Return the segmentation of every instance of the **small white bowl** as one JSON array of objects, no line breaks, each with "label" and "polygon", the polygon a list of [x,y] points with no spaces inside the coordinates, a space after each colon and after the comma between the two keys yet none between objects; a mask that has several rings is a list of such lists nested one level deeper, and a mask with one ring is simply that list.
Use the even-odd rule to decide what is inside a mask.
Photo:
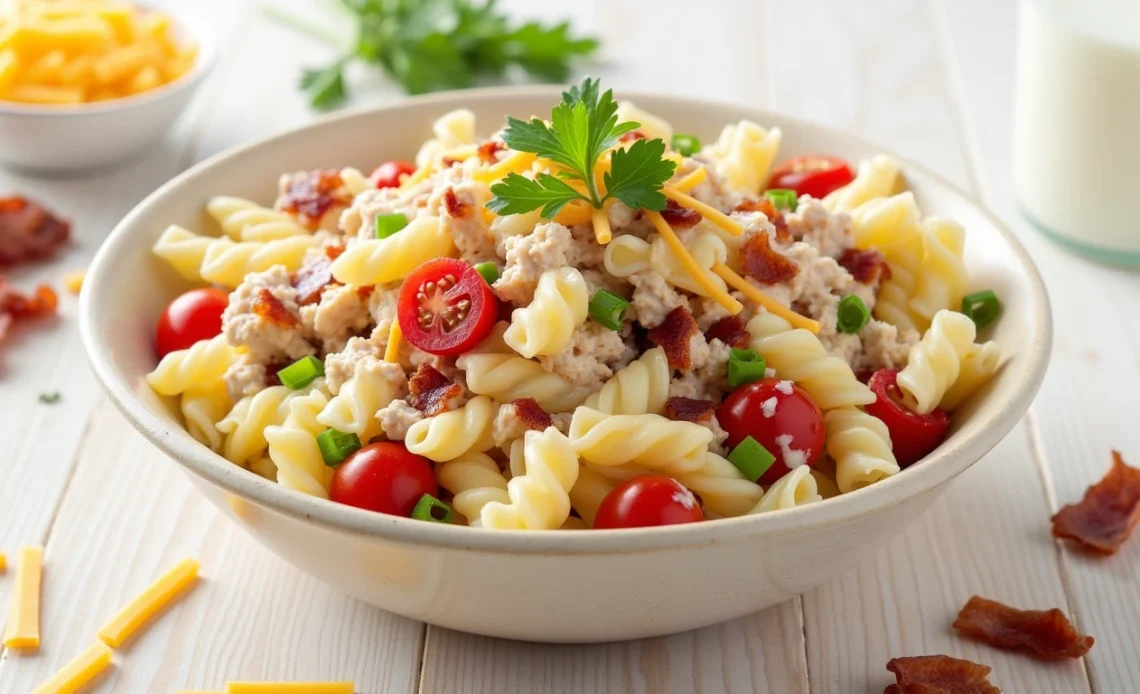
[{"label": "small white bowl", "polygon": [[74,105],[48,105],[26,104],[0,100],[0,163],[13,167],[38,172],[78,172],[121,162],[144,151],[164,134],[183,111],[215,63],[216,47],[212,32],[199,20],[177,11],[172,17],[180,40],[194,42],[199,48],[195,64],[188,73],[171,83],[138,95],[107,101]]},{"label": "small white bowl", "polygon": [[[993,381],[960,409],[950,437],[924,461],[887,480],[841,497],[794,509],[704,523],[614,531],[491,531],[423,522],[356,509],[291,491],[235,466],[191,438],[172,411],[145,386],[144,376],[156,363],[152,341],[155,323],[165,305],[188,286],[149,249],[167,224],[198,225],[206,199],[218,193],[272,201],[280,172],[352,165],[366,171],[385,159],[410,158],[438,115],[461,106],[476,112],[480,132],[496,130],[506,114],[544,113],[558,100],[558,88],[539,87],[461,92],[417,98],[390,107],[346,113],[254,145],[224,153],[185,172],[143,201],[112,233],[90,267],[81,300],[81,333],[98,379],[130,423],[187,471],[193,483],[216,505],[277,554],[321,580],[360,599],[402,615],[463,631],[533,641],[592,642],[655,636],[695,628],[748,614],[794,597],[863,561],[927,510],[951,480],[978,460],[1011,430],[1029,406],[1043,378],[1051,346],[1051,317],[1044,287],[1026,252],[995,218],[943,180],[910,164],[903,165],[907,181],[925,212],[953,217],[967,227],[966,259],[975,288],[992,287],[1003,300],[1004,314],[982,337],[999,341],[1007,362]],[[670,120],[677,129],[713,141],[723,125],[745,118],[784,130],[780,157],[822,152],[859,160],[882,150],[855,137],[781,115],[729,104],[624,92],[620,96]]]}]

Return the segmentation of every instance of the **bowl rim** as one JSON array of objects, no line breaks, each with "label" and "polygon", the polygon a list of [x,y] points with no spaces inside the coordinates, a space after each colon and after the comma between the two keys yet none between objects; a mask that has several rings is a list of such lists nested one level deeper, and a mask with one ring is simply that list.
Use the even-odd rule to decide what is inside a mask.
[{"label": "bowl rim", "polygon": [[215,67],[217,60],[217,42],[215,34],[197,14],[180,9],[154,8],[160,9],[171,17],[177,30],[186,32],[190,40],[197,44],[198,53],[191,69],[173,81],[151,90],[133,95],[104,101],[65,105],[31,104],[0,99],[0,116],[44,117],[61,119],[78,118],[91,115],[115,113],[146,105],[173,96],[179,92],[196,87]]},{"label": "bowl rim", "polygon": [[[473,102],[513,98],[559,98],[562,86],[487,87],[406,98],[390,105],[350,108],[265,139],[223,151],[182,172],[145,198],[118,224],[94,256],[80,300],[80,334],[97,379],[116,407],[141,434],[190,473],[264,508],[344,534],[436,548],[487,553],[554,555],[641,553],[658,549],[710,545],[791,530],[804,530],[845,522],[874,510],[902,504],[911,497],[935,490],[965,470],[1008,435],[1028,410],[1045,376],[1053,340],[1052,316],[1046,286],[1028,253],[1008,227],[973,197],[939,175],[903,157],[897,157],[905,170],[917,172],[967,202],[1003,236],[1014,252],[1029,283],[1033,315],[1019,379],[1002,408],[975,437],[944,443],[921,464],[877,484],[818,503],[762,514],[720,519],[715,522],[609,531],[491,531],[412,520],[341,505],[285,488],[235,465],[172,427],[172,423],[151,410],[123,379],[118,378],[97,328],[97,309],[106,288],[117,280],[110,260],[135,245],[130,230],[147,209],[190,180],[207,174],[214,166],[305,133],[359,117],[427,106],[458,108]],[[621,97],[636,101],[672,102],[702,109],[746,109],[758,120],[768,117],[858,143],[869,150],[891,153],[849,132],[773,111],[732,102],[658,93],[621,90]]]}]

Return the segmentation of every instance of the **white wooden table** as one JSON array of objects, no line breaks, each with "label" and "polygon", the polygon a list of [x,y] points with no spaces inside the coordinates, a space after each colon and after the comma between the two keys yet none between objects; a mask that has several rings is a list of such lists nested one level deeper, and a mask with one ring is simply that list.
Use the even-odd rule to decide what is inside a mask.
[{"label": "white wooden table", "polygon": [[[597,646],[560,647],[497,641],[424,626],[340,596],[281,561],[243,534],[194,493],[181,472],[132,430],[102,396],[90,374],[76,330],[74,297],[65,296],[58,324],[15,334],[0,353],[0,549],[12,553],[22,544],[46,544],[43,647],[35,655],[5,652],[0,667],[0,692],[27,693],[90,642],[106,616],[180,556],[196,555],[204,566],[205,583],[126,650],[92,691],[135,693],[219,688],[229,679],[354,679],[359,692],[864,692],[881,692],[890,679],[883,665],[893,656],[944,653],[988,663],[1005,692],[1133,692],[1140,688],[1140,540],[1110,559],[1091,559],[1059,547],[1049,538],[1049,515],[1106,472],[1111,446],[1140,463],[1136,386],[1140,375],[1140,277],[1067,256],[1027,228],[1014,209],[1008,177],[1015,6],[1013,0],[873,0],[747,0],[716,2],[610,0],[515,3],[513,8],[549,18],[567,16],[604,39],[604,64],[592,68],[609,86],[686,93],[764,106],[851,130],[922,163],[982,198],[1017,231],[1043,272],[1052,295],[1057,331],[1054,363],[1033,411],[1001,445],[959,479],[921,521],[860,567],[797,600],[735,622],[666,638]],[[0,171],[0,192],[18,192],[41,200],[75,221],[76,244],[58,261],[14,272],[15,282],[27,287],[84,266],[113,225],[151,190],[187,166],[220,150],[292,127],[314,117],[294,87],[298,69],[331,58],[328,49],[268,22],[251,0],[202,0],[195,4],[225,38],[220,66],[201,97],[159,148],[126,167],[83,178],[48,180]],[[1045,664],[957,638],[948,627],[956,611],[974,592],[1024,607],[1061,607],[1098,641],[1083,661]],[[394,87],[374,78],[357,91],[357,103],[384,102],[399,96]],[[12,573],[0,577],[0,610],[6,609]],[[57,405],[40,404],[38,393],[62,392]]]}]

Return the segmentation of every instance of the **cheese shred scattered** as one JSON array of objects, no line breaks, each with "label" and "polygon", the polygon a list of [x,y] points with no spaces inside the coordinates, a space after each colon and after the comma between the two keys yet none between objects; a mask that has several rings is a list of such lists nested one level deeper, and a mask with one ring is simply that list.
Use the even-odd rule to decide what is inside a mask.
[{"label": "cheese shred scattered", "polygon": [[563,225],[569,227],[590,222],[592,218],[592,207],[584,201],[579,200],[571,202],[567,205],[554,216],[553,221]]},{"label": "cheese shred scattered", "polygon": [[111,664],[112,658],[112,652],[110,648],[100,641],[95,641],[92,645],[66,665],[62,669],[33,691],[32,694],[73,694],[81,689]]},{"label": "cheese shred scattered", "polygon": [[605,209],[600,209],[594,208],[592,214],[592,218],[595,237],[598,243],[602,245],[608,244],[612,238],[612,233],[607,213]]},{"label": "cheese shred scattered", "polygon": [[708,296],[716,301],[721,305],[731,314],[735,315],[743,309],[743,305],[719,286],[709,277],[707,272],[698,265],[684,245],[659,212],[647,211],[645,213],[685,269],[702,288],[706,291]]},{"label": "cheese shred scattered", "polygon": [[399,351],[403,336],[399,321],[394,319],[390,328],[389,337],[385,350],[384,361],[391,363],[397,363],[399,359]]},{"label": "cheese shred scattered", "polygon": [[404,179],[399,185],[399,189],[406,189],[426,179],[435,172],[435,167],[431,164],[425,164]]},{"label": "cheese shred scattered", "polygon": [[713,207],[690,196],[672,186],[665,186],[662,191],[666,196],[683,207],[694,210],[699,213],[709,221],[732,235],[738,236],[743,233],[743,226]]},{"label": "cheese shred scattered", "polygon": [[155,581],[121,610],[99,630],[98,636],[101,641],[114,648],[118,648],[124,643],[142,626],[152,618],[163,611],[178,595],[195,581],[199,568],[199,563],[193,559],[185,558]]},{"label": "cheese shred scattered", "polygon": [[682,193],[687,193],[694,188],[707,180],[707,171],[704,167],[700,167],[672,184],[669,188]]},{"label": "cheese shred scattered", "polygon": [[0,553],[0,572],[6,571],[7,567],[7,558],[4,553]]},{"label": "cheese shred scattered", "polygon": [[85,278],[85,270],[76,270],[65,275],[62,281],[65,288],[71,293],[75,295],[79,294],[82,288]]},{"label": "cheese shred scattered", "polygon": [[3,644],[9,648],[38,648],[40,641],[40,605],[43,559],[43,549],[39,547],[23,547],[20,551],[19,563],[16,570],[15,588],[12,594],[11,608],[4,634]]},{"label": "cheese shred scattered", "polygon": [[355,694],[355,685],[350,680],[340,682],[231,682],[227,684],[225,694]]},{"label": "cheese shred scattered", "polygon": [[487,183],[493,182],[505,177],[510,173],[521,173],[530,167],[537,160],[537,155],[527,152],[515,152],[493,165],[476,171],[472,175],[472,179]]},{"label": "cheese shred scattered", "polygon": [[787,320],[793,327],[806,329],[814,334],[819,333],[820,325],[817,321],[800,315],[784,306],[739,275],[726,265],[718,263],[713,266],[712,270],[728,284],[739,291],[752,301],[765,308],[770,312]]}]

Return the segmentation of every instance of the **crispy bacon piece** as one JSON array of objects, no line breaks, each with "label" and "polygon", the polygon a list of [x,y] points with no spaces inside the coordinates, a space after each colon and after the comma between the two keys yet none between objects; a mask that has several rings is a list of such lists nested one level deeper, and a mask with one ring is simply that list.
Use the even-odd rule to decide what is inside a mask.
[{"label": "crispy bacon piece", "polygon": [[445,156],[441,158],[441,163],[444,168],[450,168],[456,165],[461,163],[462,160],[450,157]]},{"label": "crispy bacon piece", "polygon": [[1079,503],[1066,505],[1052,519],[1052,533],[1054,537],[1074,540],[1090,550],[1112,555],[1125,542],[1140,519],[1140,470],[1125,464],[1120,453],[1112,451],[1113,463],[1111,469],[1102,480],[1089,487]]},{"label": "crispy bacon piece", "polygon": [[506,150],[506,146],[504,142],[497,140],[489,140],[482,143],[477,149],[477,156],[482,163],[487,164],[493,164],[497,162],[496,153]]},{"label": "crispy bacon piece", "polygon": [[891,270],[884,256],[876,250],[867,250],[847,249],[837,262],[848,271],[858,283],[870,285],[890,279],[891,275]]},{"label": "crispy bacon piece", "polygon": [[0,265],[8,265],[45,258],[53,254],[58,248],[66,243],[70,234],[70,225],[54,216],[41,205],[21,197],[0,197]]},{"label": "crispy bacon piece", "polygon": [[450,401],[462,396],[464,387],[453,382],[435,368],[428,364],[421,364],[408,382],[410,395],[408,402],[426,416],[431,417],[442,413],[448,410]]},{"label": "crispy bacon piece", "polygon": [[526,428],[541,431],[553,426],[553,420],[550,414],[545,411],[534,398],[523,398],[517,399],[512,402],[519,420]]},{"label": "crispy bacon piece", "polygon": [[631,142],[642,139],[648,139],[648,136],[643,132],[638,129],[637,129],[624,133],[619,139],[620,142]]},{"label": "crispy bacon piece", "polygon": [[743,245],[740,250],[740,264],[744,274],[762,283],[771,284],[788,281],[795,277],[799,271],[799,267],[795,262],[772,249],[767,232],[760,232],[751,236]]},{"label": "crispy bacon piece", "polygon": [[332,244],[324,247],[324,252],[326,256],[330,261],[335,260],[346,250],[346,246],[342,244]]},{"label": "crispy bacon piece", "polygon": [[683,207],[671,199],[669,199],[665,208],[660,211],[662,218],[675,230],[690,228],[697,225],[703,218],[699,212],[688,208]]},{"label": "crispy bacon piece", "polygon": [[998,648],[1021,650],[1029,655],[1043,659],[1079,658],[1086,654],[1094,643],[1093,637],[1081,634],[1060,610],[1055,608],[1046,611],[1020,610],[1001,603],[973,595],[962,609],[953,624],[953,628]]},{"label": "crispy bacon piece", "polygon": [[664,414],[669,420],[702,423],[711,420],[718,405],[714,401],[679,397],[669,397],[665,403]]},{"label": "crispy bacon piece", "polygon": [[327,211],[337,205],[344,206],[351,203],[351,197],[344,189],[343,182],[337,170],[319,170],[296,175],[291,178],[278,200],[278,208],[293,215],[303,224],[310,228],[316,228]]},{"label": "crispy bacon piece", "polygon": [[449,216],[453,218],[462,218],[468,215],[470,211],[470,205],[459,200],[452,187],[448,187],[444,192],[444,206]]},{"label": "crispy bacon piece", "polygon": [[38,286],[33,294],[29,295],[22,292],[7,282],[6,278],[0,275],[0,341],[2,341],[10,328],[19,320],[54,314],[58,305],[58,297],[54,290],[45,285]]},{"label": "crispy bacon piece", "polygon": [[896,683],[887,687],[883,694],[1001,694],[1001,690],[989,682],[988,676],[992,669],[988,666],[943,655],[922,656],[895,658],[889,661],[886,668],[896,676]]},{"label": "crispy bacon piece", "polygon": [[292,285],[297,291],[297,303],[302,306],[318,302],[325,287],[336,282],[331,273],[331,261],[327,258],[321,258],[316,261],[308,264],[301,268],[292,278]]},{"label": "crispy bacon piece", "polygon": [[678,306],[669,313],[661,324],[647,333],[647,337],[654,343],[662,347],[666,355],[670,367],[684,371],[692,367],[690,344],[691,338],[699,332],[696,322],[690,312],[684,306]]},{"label": "crispy bacon piece", "polygon": [[290,328],[298,324],[298,320],[270,290],[262,287],[258,293],[252,307],[254,314],[282,328]]},{"label": "crispy bacon piece", "polygon": [[735,207],[733,211],[744,212],[761,211],[775,228],[777,243],[788,243],[794,239],[789,231],[783,214],[778,211],[770,200],[764,198],[759,200],[745,199]]},{"label": "crispy bacon piece", "polygon": [[724,316],[705,331],[706,340],[718,339],[725,344],[733,348],[744,349],[748,348],[752,336],[747,332],[745,322],[737,316]]}]

